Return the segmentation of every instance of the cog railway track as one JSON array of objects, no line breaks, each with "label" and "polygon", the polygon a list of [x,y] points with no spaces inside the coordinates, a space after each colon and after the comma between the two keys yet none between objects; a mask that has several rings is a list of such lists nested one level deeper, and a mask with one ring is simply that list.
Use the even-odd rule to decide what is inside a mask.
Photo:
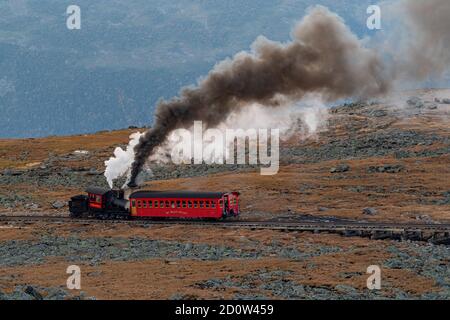
[{"label": "cog railway track", "polygon": [[228,228],[258,230],[265,229],[295,232],[333,233],[345,236],[353,236],[366,237],[377,240],[386,239],[420,241],[426,241],[437,244],[450,244],[450,224],[411,224],[389,223],[367,222],[349,221],[345,220],[340,221],[255,221],[235,220],[215,221],[193,220],[154,220],[144,219],[122,220],[100,220],[89,218],[74,218],[59,216],[32,216],[28,215],[14,216],[4,215],[0,217],[0,223],[21,223],[28,224],[40,222],[59,224],[69,223],[100,224],[126,224],[140,226],[166,226],[175,225],[196,226],[216,228]]}]

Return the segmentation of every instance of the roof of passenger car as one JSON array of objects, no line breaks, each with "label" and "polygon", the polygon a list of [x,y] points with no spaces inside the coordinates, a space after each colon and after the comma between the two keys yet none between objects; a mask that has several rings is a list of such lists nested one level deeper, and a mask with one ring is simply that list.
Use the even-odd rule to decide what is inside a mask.
[{"label": "roof of passenger car", "polygon": [[185,191],[148,191],[142,190],[144,191],[137,191],[131,194],[129,198],[206,198],[204,199],[211,198],[220,198],[227,193],[223,192],[207,192]]}]

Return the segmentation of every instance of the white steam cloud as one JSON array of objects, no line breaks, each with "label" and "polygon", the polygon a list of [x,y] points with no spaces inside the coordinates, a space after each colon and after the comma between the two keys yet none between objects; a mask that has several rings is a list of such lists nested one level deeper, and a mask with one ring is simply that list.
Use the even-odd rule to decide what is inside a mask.
[{"label": "white steam cloud", "polygon": [[138,143],[142,133],[137,132],[130,135],[130,140],[125,150],[118,146],[114,151],[114,156],[105,162],[106,169],[104,174],[111,189],[113,188],[115,180],[124,175],[128,173],[130,167],[134,160],[134,148]]}]

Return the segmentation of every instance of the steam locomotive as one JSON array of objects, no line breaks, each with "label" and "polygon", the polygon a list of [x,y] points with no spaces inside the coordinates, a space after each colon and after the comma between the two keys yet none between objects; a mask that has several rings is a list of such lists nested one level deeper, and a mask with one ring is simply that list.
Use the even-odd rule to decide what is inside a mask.
[{"label": "steam locomotive", "polygon": [[144,190],[132,192],[127,198],[124,190],[110,189],[95,187],[86,188],[86,194],[74,196],[70,199],[69,204],[70,216],[74,218],[87,217],[93,217],[99,219],[117,219],[148,218],[202,219],[212,219],[217,220],[224,219],[228,217],[236,217],[240,214],[239,203],[239,192],[204,192],[182,191],[146,191]]}]

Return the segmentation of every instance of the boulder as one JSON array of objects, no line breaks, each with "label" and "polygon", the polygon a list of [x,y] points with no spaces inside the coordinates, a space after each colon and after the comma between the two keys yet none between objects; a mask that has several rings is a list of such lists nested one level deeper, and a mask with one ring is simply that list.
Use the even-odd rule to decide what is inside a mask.
[{"label": "boulder", "polygon": [[90,168],[88,172],[87,171],[87,175],[99,175],[103,174],[103,172],[99,171],[95,168]]},{"label": "boulder", "polygon": [[25,205],[25,208],[31,210],[35,210],[39,209],[39,205],[35,203],[32,203]]},{"label": "boulder", "polygon": [[348,172],[350,170],[350,166],[346,164],[341,164],[337,166],[330,169],[330,173],[341,173]]},{"label": "boulder", "polygon": [[66,206],[66,203],[60,200],[58,200],[52,203],[52,207],[55,209],[60,209]]},{"label": "boulder", "polygon": [[375,215],[379,212],[374,208],[368,207],[363,209],[363,214],[366,215]]},{"label": "boulder", "polygon": [[406,101],[409,106],[417,108],[422,108],[424,107],[424,103],[420,98],[416,97],[411,97]]},{"label": "boulder", "polygon": [[404,170],[404,166],[400,165],[383,165],[381,166],[373,166],[369,167],[368,172],[371,173],[398,173]]},{"label": "boulder", "polygon": [[34,288],[31,286],[27,286],[24,291],[27,294],[31,296],[36,300],[43,300],[43,298],[41,294]]},{"label": "boulder", "polygon": [[6,176],[18,176],[23,174],[23,171],[12,169],[6,169],[3,171],[3,175]]}]

